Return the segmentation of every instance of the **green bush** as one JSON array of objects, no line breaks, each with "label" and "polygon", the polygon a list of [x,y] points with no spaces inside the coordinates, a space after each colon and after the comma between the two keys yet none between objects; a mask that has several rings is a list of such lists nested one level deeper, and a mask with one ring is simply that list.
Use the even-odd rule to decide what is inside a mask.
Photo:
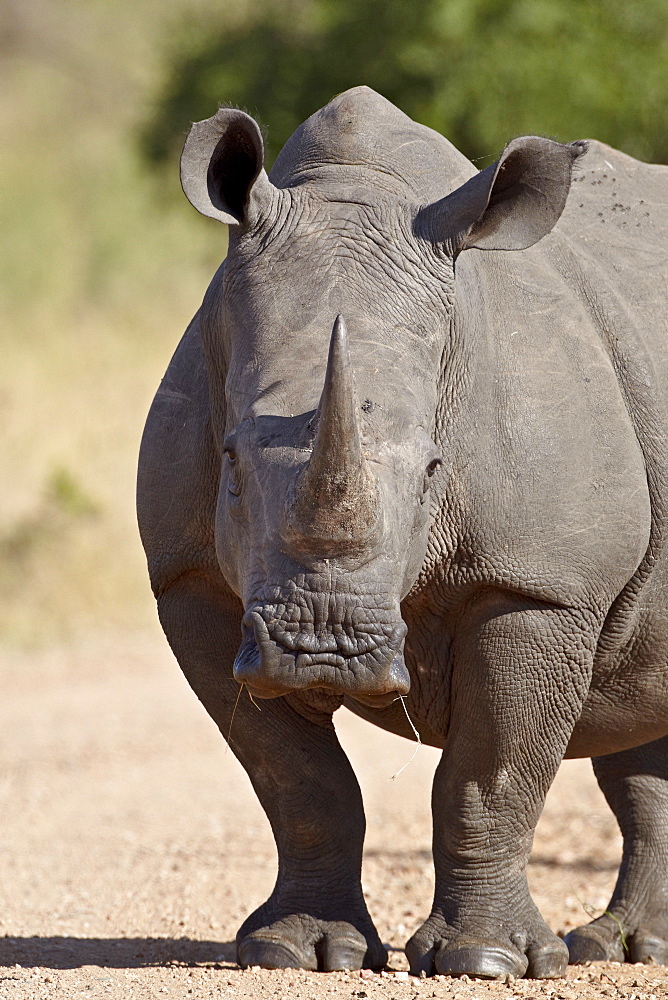
[{"label": "green bush", "polygon": [[258,5],[253,19],[233,29],[208,25],[172,52],[163,90],[143,133],[143,150],[153,162],[175,161],[187,122],[211,116],[219,102],[244,107],[266,126],[270,162],[298,124],[343,89],[363,83],[373,87],[417,120],[442,132],[473,160],[494,155],[515,134],[539,133],[566,140],[593,136],[644,160],[668,160],[668,117],[665,100],[668,78],[668,6],[664,0],[423,0],[419,3],[396,0],[289,0]]}]

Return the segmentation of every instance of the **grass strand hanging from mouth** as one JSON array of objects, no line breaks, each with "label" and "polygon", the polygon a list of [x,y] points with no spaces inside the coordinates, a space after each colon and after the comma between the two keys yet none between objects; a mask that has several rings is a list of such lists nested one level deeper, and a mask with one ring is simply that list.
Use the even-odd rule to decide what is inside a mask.
[{"label": "grass strand hanging from mouth", "polygon": [[227,743],[225,753],[229,750],[232,728],[237,708],[241,695],[244,686],[240,684],[238,693],[235,702],[232,714],[230,721],[230,724],[227,736]]},{"label": "grass strand hanging from mouth", "polygon": [[414,734],[417,742],[417,745],[409,760],[396,772],[390,776],[390,780],[395,780],[414,760],[422,745],[421,737],[409,715],[406,705],[404,696],[400,694],[399,699],[401,701],[404,712]]},{"label": "grass strand hanging from mouth", "polygon": [[256,708],[257,710],[261,712],[261,708],[260,707],[256,702],[249,688],[246,688],[248,694],[251,701]]}]

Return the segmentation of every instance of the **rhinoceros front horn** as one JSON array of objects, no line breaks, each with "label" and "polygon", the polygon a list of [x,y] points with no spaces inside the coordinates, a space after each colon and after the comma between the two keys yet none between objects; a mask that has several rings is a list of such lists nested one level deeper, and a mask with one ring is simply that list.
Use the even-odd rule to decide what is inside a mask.
[{"label": "rhinoceros front horn", "polygon": [[377,483],[367,464],[362,451],[346,325],[340,314],[335,320],[330,343],[324,386],[316,415],[317,429],[312,453],[296,484],[289,514],[290,525],[302,538],[314,555],[321,554],[314,550],[322,545],[322,555],[326,556],[331,548],[353,549],[371,542],[379,522],[380,501]]}]

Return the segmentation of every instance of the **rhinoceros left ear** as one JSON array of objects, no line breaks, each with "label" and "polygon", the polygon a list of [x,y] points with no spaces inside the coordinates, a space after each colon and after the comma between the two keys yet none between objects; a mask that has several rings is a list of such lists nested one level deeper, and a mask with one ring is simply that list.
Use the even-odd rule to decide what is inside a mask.
[{"label": "rhinoceros left ear", "polygon": [[264,158],[263,141],[259,127],[253,118],[239,110],[222,107],[213,117],[193,124],[185,143],[181,158],[181,183],[185,194],[193,206],[203,214],[229,225],[246,224],[270,202],[274,189],[263,168]]},{"label": "rhinoceros left ear", "polygon": [[432,240],[451,242],[456,253],[469,248],[488,250],[520,250],[530,247],[551,231],[562,214],[570,188],[574,161],[587,150],[583,141],[565,145],[539,137],[530,136],[511,140],[497,162],[477,174],[445,198],[421,211],[421,224],[427,221]]}]

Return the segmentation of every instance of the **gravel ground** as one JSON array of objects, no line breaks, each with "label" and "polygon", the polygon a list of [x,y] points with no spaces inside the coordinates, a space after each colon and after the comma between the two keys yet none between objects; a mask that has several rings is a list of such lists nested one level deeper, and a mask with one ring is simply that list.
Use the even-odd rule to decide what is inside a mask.
[{"label": "gravel ground", "polygon": [[[2,653],[3,698],[0,707],[0,936],[0,998],[35,1000],[42,997],[143,998],[348,998],[396,1000],[441,997],[459,1000],[488,995],[528,1000],[621,997],[633,1000],[668,998],[668,969],[657,966],[600,964],[570,968],[566,980],[487,982],[439,977],[422,981],[408,976],[401,946],[428,912],[434,880],[430,856],[429,788],[438,753],[425,747],[394,782],[389,777],[410,758],[412,747],[340,711],[337,726],[362,785],[369,822],[363,879],[371,913],[390,951],[390,971],[377,974],[240,971],[234,964],[233,936],[244,916],[268,895],[275,876],[275,855],[269,828],[244,773],[187,687],[160,636],[96,639],[86,647],[33,654]],[[621,851],[617,826],[596,786],[587,760],[564,764],[550,793],[537,835],[529,877],[534,897],[549,925],[562,933],[606,907]]]}]

